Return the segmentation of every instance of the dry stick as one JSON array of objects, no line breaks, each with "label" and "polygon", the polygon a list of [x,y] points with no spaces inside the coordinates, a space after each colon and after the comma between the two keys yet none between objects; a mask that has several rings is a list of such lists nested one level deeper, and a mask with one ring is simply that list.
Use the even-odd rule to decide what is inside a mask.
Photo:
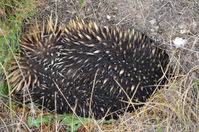
[{"label": "dry stick", "polygon": [[[92,104],[92,98],[93,98],[94,88],[95,88],[96,78],[97,77],[97,73],[99,69],[97,69],[94,77],[94,80],[93,80],[93,86],[92,85],[91,98],[90,98],[90,103],[89,103],[89,114],[91,114],[92,113],[91,104]],[[100,131],[102,131],[99,125],[96,120],[94,120],[94,123],[96,123],[97,127],[100,129]],[[89,116],[90,117],[90,115]],[[90,112],[91,112],[91,113]]]},{"label": "dry stick", "polygon": [[[185,76],[185,80],[188,80],[188,75],[192,73],[191,72],[198,70],[199,70],[199,65],[198,67],[197,65],[193,67],[187,74],[187,76]],[[185,96],[183,100],[183,104],[185,104],[185,101],[187,100],[185,100],[188,95],[188,91],[194,86],[190,87],[186,90],[185,89],[185,94],[184,92]],[[199,121],[199,116],[197,116],[196,117]],[[197,107],[197,106],[196,105],[196,107]],[[195,115],[195,114],[194,113],[194,115]]]},{"label": "dry stick", "polygon": [[[43,113],[43,109],[44,99],[42,96],[42,102],[41,115],[41,121],[43,120],[43,115],[42,117]],[[41,123],[41,127],[40,125],[41,132],[43,131],[42,128],[43,122],[41,122]]]},{"label": "dry stick", "polygon": [[91,108],[93,95],[96,81],[96,77],[97,75],[98,69],[97,69],[95,74],[94,77],[92,89],[91,94],[89,106],[89,118],[91,113],[92,113],[92,109]]},{"label": "dry stick", "polygon": [[2,118],[0,118],[0,120],[4,123],[2,124],[6,127],[0,127],[0,129],[5,128],[6,128],[6,131],[9,132],[8,128],[6,124]]},{"label": "dry stick", "polygon": [[[31,131],[28,126],[22,119],[22,117],[19,117],[17,113],[3,102],[4,101],[0,100],[3,105],[15,114],[18,119],[20,119],[20,123],[24,124],[24,126],[29,130],[27,131]],[[0,64],[1,64],[1,63],[0,62]]]},{"label": "dry stick", "polygon": [[55,100],[55,118],[56,116],[55,125],[55,131],[57,132],[58,130],[58,122],[57,118],[58,120],[57,109],[57,93],[56,91],[54,96],[55,98],[54,102]]},{"label": "dry stick", "polygon": [[[0,64],[6,77],[7,82],[9,81],[7,80],[8,78],[7,79],[8,76],[5,68],[1,62]],[[14,122],[13,117],[14,119],[13,114],[11,110],[9,113],[11,120],[11,122],[15,123]],[[9,95],[9,108],[12,109],[12,105],[11,98]],[[7,83],[8,85],[8,91],[10,94],[10,88],[11,88],[9,83]]]},{"label": "dry stick", "polygon": [[117,23],[114,25],[117,26],[118,25],[128,17],[131,15],[129,14],[124,17]]}]

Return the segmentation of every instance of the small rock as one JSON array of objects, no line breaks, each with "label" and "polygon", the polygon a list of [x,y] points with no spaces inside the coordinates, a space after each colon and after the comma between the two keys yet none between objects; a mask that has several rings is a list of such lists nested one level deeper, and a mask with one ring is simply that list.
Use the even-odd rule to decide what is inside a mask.
[{"label": "small rock", "polygon": [[180,32],[182,34],[184,34],[188,32],[189,31],[185,29],[181,29]]},{"label": "small rock", "polygon": [[174,46],[177,48],[183,47],[187,44],[187,40],[179,37],[176,37],[173,41]]},{"label": "small rock", "polygon": [[109,20],[112,18],[110,17],[112,16],[108,15],[105,17]]},{"label": "small rock", "polygon": [[150,23],[150,24],[154,25],[156,23],[156,19],[153,19],[149,21]]}]

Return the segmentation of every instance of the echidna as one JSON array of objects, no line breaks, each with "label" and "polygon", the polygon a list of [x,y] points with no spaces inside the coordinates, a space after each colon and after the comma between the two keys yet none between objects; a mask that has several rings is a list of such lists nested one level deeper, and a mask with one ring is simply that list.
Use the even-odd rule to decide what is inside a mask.
[{"label": "echidna", "polygon": [[145,102],[147,98],[151,96],[153,92],[166,82],[166,70],[169,60],[167,53],[156,45],[154,41],[145,35],[133,29],[125,31],[117,27],[105,26],[98,25],[92,21],[87,23],[82,20],[73,20],[65,27],[61,27],[50,20],[42,26],[34,25],[29,32],[20,39],[20,53],[12,65],[9,80],[14,92],[14,95],[18,97],[23,97],[23,100],[30,101],[30,99],[34,102],[51,110],[56,110],[57,113],[75,113],[79,116],[86,117],[93,117],[97,119],[110,115],[122,113],[127,109],[131,111],[138,105],[132,105],[135,103]]}]

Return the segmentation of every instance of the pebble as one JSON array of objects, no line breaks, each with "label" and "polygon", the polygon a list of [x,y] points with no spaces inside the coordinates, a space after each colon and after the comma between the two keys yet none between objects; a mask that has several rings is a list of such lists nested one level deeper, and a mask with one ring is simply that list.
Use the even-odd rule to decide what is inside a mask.
[{"label": "pebble", "polygon": [[177,48],[183,47],[187,44],[187,40],[179,37],[176,37],[173,41],[174,46]]},{"label": "pebble", "polygon": [[105,17],[109,20],[112,18],[110,17],[112,16],[108,15]]}]

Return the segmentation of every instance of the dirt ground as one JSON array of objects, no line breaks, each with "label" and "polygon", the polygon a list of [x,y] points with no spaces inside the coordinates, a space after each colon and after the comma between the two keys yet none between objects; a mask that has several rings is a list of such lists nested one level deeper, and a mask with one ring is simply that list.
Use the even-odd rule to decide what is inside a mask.
[{"label": "dirt ground", "polygon": [[[102,25],[109,25],[118,26],[125,29],[134,28],[146,34],[162,44],[167,50],[171,58],[171,65],[176,69],[180,68],[179,76],[187,76],[187,81],[183,80],[178,83],[184,85],[176,91],[164,89],[160,94],[171,106],[173,103],[173,96],[181,98],[179,94],[188,88],[187,86],[192,83],[194,79],[199,79],[199,0],[85,0],[83,4],[80,4],[78,0],[41,0],[40,6],[38,8],[38,13],[30,19],[32,21],[37,20],[41,21],[47,18],[51,13],[53,17],[58,16],[59,23],[66,24],[69,20],[74,18],[77,16],[86,20],[92,20]],[[120,130],[129,131],[157,131],[159,130],[156,124],[151,124],[153,117],[147,119],[143,114],[136,115],[126,114],[120,121],[112,126],[110,131],[116,131]],[[196,123],[199,117],[199,109],[194,107],[193,110],[196,115],[192,121],[185,123],[190,123],[188,127],[183,125],[177,115],[177,111],[175,115],[167,114],[168,110],[166,107],[163,111],[159,111],[161,116],[167,116],[166,118],[161,120],[163,131],[195,131],[199,130],[198,124]],[[199,101],[192,99],[196,96],[193,95],[194,91],[190,90],[187,95],[189,97],[183,107],[189,107],[188,105]],[[187,43],[177,49],[173,42],[177,37],[187,41]],[[172,126],[167,128],[168,124],[167,120],[169,115],[170,117],[169,125]],[[92,131],[100,131],[100,127],[98,127]],[[122,129],[119,127],[124,127],[128,125],[128,129]],[[190,113],[190,109],[182,111]],[[149,103],[147,107],[154,107]],[[156,96],[151,100],[156,99]],[[153,127],[149,126],[153,125]]]}]

